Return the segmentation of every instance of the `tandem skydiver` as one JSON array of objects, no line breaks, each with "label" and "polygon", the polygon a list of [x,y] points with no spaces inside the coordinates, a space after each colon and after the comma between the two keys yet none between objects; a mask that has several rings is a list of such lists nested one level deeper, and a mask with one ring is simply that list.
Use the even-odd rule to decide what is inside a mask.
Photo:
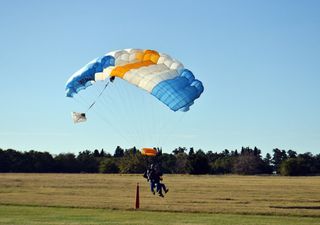
[{"label": "tandem skydiver", "polygon": [[158,166],[154,166],[154,164],[151,164],[150,166],[144,174],[144,176],[150,183],[150,189],[153,194],[155,194],[154,188],[156,187],[156,191],[159,195],[160,197],[164,197],[162,190],[163,190],[166,194],[169,190],[164,183],[161,183],[162,179],[163,181],[162,177],[163,173],[162,172]]}]

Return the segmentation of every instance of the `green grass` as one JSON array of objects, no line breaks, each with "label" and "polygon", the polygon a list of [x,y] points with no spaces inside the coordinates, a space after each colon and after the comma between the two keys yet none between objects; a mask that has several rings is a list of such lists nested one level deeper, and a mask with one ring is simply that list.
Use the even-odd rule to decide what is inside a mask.
[{"label": "green grass", "polygon": [[[167,175],[163,178],[170,190],[164,199],[152,195],[149,190],[148,183],[139,175],[70,174],[0,174],[0,224],[287,224],[320,224],[320,177],[288,177],[266,176],[201,176],[179,175]],[[136,182],[140,182],[140,203],[141,208],[138,212],[133,210],[135,199]]]},{"label": "green grass", "polygon": [[309,225],[320,224],[319,218],[301,217],[275,216],[243,215],[212,214],[204,213],[179,213],[165,212],[131,211],[120,210],[98,209],[71,208],[19,206],[0,206],[0,224],[21,225],[62,225],[66,224],[70,225],[81,224],[101,225],[106,224],[156,225],[180,225],[184,224],[193,225],[211,225],[215,224],[220,225],[234,224],[235,225],[276,225],[280,224],[301,225]]}]

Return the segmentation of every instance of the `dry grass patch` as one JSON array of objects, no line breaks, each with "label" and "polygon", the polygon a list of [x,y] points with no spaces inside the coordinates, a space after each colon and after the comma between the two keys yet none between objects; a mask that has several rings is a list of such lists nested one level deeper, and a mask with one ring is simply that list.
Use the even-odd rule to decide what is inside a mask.
[{"label": "dry grass patch", "polygon": [[165,175],[164,180],[170,190],[164,199],[150,194],[148,182],[140,175],[130,175],[80,174],[0,174],[0,204],[68,207],[83,208],[98,208],[128,210],[134,207],[136,182],[140,183],[141,210],[162,211],[195,212],[234,214],[286,215],[293,216],[307,216],[320,217],[320,177],[286,177],[264,176],[202,176],[180,175]]}]

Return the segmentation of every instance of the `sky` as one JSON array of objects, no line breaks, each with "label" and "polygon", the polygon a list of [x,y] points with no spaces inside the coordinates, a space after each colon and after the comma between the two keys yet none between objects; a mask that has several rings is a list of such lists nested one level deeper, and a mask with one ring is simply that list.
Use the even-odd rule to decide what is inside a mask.
[{"label": "sky", "polygon": [[[229,0],[225,1],[205,0],[198,1],[184,0],[171,1],[123,0],[112,1],[92,0],[83,1],[0,0],[0,76],[2,83],[0,90],[0,148],[5,149],[48,151],[53,154],[99,149],[112,153],[118,144],[126,149],[133,146],[142,147],[158,146],[169,153],[175,148],[181,146],[213,151],[232,150],[257,146],[264,154],[276,148],[320,154],[320,144],[320,1],[308,1],[276,0],[267,1]],[[91,110],[87,112],[88,122],[74,125],[69,114],[73,111],[85,111],[92,99],[88,98],[81,103],[65,97],[65,83],[72,74],[93,59],[111,51],[127,48],[155,49],[181,61],[204,85],[204,92],[187,113],[172,112],[147,93],[117,79]],[[98,84],[82,92],[80,97],[97,96],[102,86]]]}]

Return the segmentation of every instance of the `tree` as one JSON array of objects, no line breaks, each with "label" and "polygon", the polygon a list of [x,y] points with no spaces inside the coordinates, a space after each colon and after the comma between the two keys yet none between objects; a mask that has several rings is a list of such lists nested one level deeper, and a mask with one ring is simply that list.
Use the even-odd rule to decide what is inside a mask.
[{"label": "tree", "polygon": [[32,172],[43,173],[55,172],[54,171],[55,162],[51,154],[47,152],[42,152],[30,151],[29,153],[31,156],[33,165],[32,166],[33,169]]},{"label": "tree", "polygon": [[0,150],[0,172],[10,172],[10,165],[11,163],[8,156],[7,155],[7,151],[5,151],[1,149]]},{"label": "tree", "polygon": [[315,165],[314,166],[315,170],[315,174],[316,174],[320,175],[320,154],[319,154],[314,157],[315,161]]},{"label": "tree", "polygon": [[55,172],[68,173],[76,173],[80,172],[79,165],[78,160],[77,162],[76,156],[72,153],[61,153],[54,158],[56,166]]},{"label": "tree", "polygon": [[208,174],[210,170],[210,168],[208,160],[205,153],[201,150],[198,150],[195,154],[191,154],[191,156],[189,152],[189,155],[188,160],[189,158],[190,172],[192,174]]},{"label": "tree", "polygon": [[174,173],[180,174],[184,174],[189,173],[190,169],[190,166],[188,160],[188,155],[186,153],[182,152],[175,154],[176,160],[174,168]]},{"label": "tree", "polygon": [[308,152],[307,152],[303,154],[299,154],[298,157],[299,158],[303,159],[305,168],[306,168],[306,173],[311,175],[312,174],[316,174],[317,172],[316,158],[314,157],[313,157],[312,153]]},{"label": "tree", "polygon": [[225,156],[222,155],[222,153],[212,152],[213,151],[208,151],[206,154],[207,158],[210,164],[211,163],[212,163],[216,160]]},{"label": "tree", "polygon": [[99,154],[99,157],[106,157],[110,158],[112,156],[108,153],[105,153],[104,149],[102,148]]},{"label": "tree", "polygon": [[287,159],[287,155],[285,150],[281,150],[277,148],[275,149],[273,149],[273,154],[272,163],[274,167],[275,171],[279,173],[280,171],[280,166],[282,162],[283,161]]},{"label": "tree", "polygon": [[119,167],[117,163],[115,158],[107,158],[103,159],[100,163],[99,168],[99,173],[118,173],[119,171]]},{"label": "tree", "polygon": [[236,157],[240,155],[239,154],[237,150],[237,149],[233,151],[231,151],[231,155],[232,157]]},{"label": "tree", "polygon": [[176,155],[180,153],[184,153],[188,150],[184,147],[179,147],[177,148],[172,151],[174,155]]},{"label": "tree", "polygon": [[226,157],[230,156],[230,151],[227,149],[225,149],[222,153],[223,156]]},{"label": "tree", "polygon": [[137,152],[137,150],[135,146],[132,148],[126,149],[124,152],[124,156],[130,154],[136,154]]},{"label": "tree", "polygon": [[119,158],[124,156],[124,150],[119,146],[117,146],[115,150],[114,157]]},{"label": "tree", "polygon": [[160,163],[161,161],[162,168],[164,173],[175,173],[175,167],[177,159],[176,158],[173,154],[162,153],[159,158]]},{"label": "tree", "polygon": [[296,158],[297,156],[297,152],[296,152],[292,150],[288,150],[287,152],[288,156],[288,158]]},{"label": "tree", "polygon": [[253,153],[244,153],[246,154],[242,154],[236,158],[234,163],[233,170],[235,173],[243,175],[249,175],[260,174],[264,172],[264,164],[262,159]]},{"label": "tree", "polygon": [[129,153],[119,159],[120,160],[119,165],[120,174],[121,173],[143,173],[145,170],[147,166],[147,162],[141,154],[140,152],[135,154],[132,153],[134,152],[129,152]]},{"label": "tree", "polygon": [[189,155],[188,153],[189,157],[190,157],[194,155],[195,153],[194,152],[194,148],[192,146],[189,151]]},{"label": "tree", "polygon": [[93,153],[93,156],[96,158],[100,157],[100,154],[98,149],[95,149]]},{"label": "tree", "polygon": [[78,163],[79,161],[80,171],[83,172],[90,173],[94,173],[98,172],[98,162],[95,158],[94,153],[92,153],[88,150],[82,152],[81,153],[80,151],[77,157]]},{"label": "tree", "polygon": [[306,164],[306,162],[303,158],[297,157],[299,158],[290,158],[282,162],[280,168],[280,174],[286,176],[298,176],[307,175],[309,171],[309,169]]},{"label": "tree", "polygon": [[228,173],[249,174],[259,174],[263,173],[268,174],[276,170],[282,175],[290,176],[315,175],[320,175],[320,154],[314,156],[309,152],[298,154],[292,150],[287,151],[278,149],[273,149],[273,157],[268,152],[264,158],[261,157],[261,150],[256,147],[252,149],[248,147],[242,147],[239,155],[238,150],[230,151],[226,149],[220,153],[209,151],[206,153],[200,149],[196,153],[193,148],[190,148],[188,154],[186,147],[178,147],[171,154],[163,153],[161,149],[157,148],[159,154],[154,157],[150,157],[142,156],[139,150],[134,147],[125,150],[118,146],[115,150],[114,156],[101,150],[96,149],[92,152],[89,150],[79,152],[77,156],[72,153],[62,153],[53,157],[49,152],[40,152],[33,150],[22,152],[12,149],[4,150],[0,148],[0,172],[33,172],[44,173],[49,172],[72,173],[77,173],[81,172],[94,173],[98,172],[103,173],[143,173],[149,163],[156,163],[162,166],[163,172],[167,173],[194,174],[224,174]]},{"label": "tree", "polygon": [[271,155],[268,152],[263,160],[264,166],[264,172],[262,173],[267,174],[272,174],[272,173],[274,170],[273,166],[271,165],[272,159]]},{"label": "tree", "polygon": [[211,173],[214,174],[224,174],[231,173],[232,171],[234,160],[234,158],[232,157],[222,157],[220,158],[219,158],[212,163],[210,163],[211,169]]}]

